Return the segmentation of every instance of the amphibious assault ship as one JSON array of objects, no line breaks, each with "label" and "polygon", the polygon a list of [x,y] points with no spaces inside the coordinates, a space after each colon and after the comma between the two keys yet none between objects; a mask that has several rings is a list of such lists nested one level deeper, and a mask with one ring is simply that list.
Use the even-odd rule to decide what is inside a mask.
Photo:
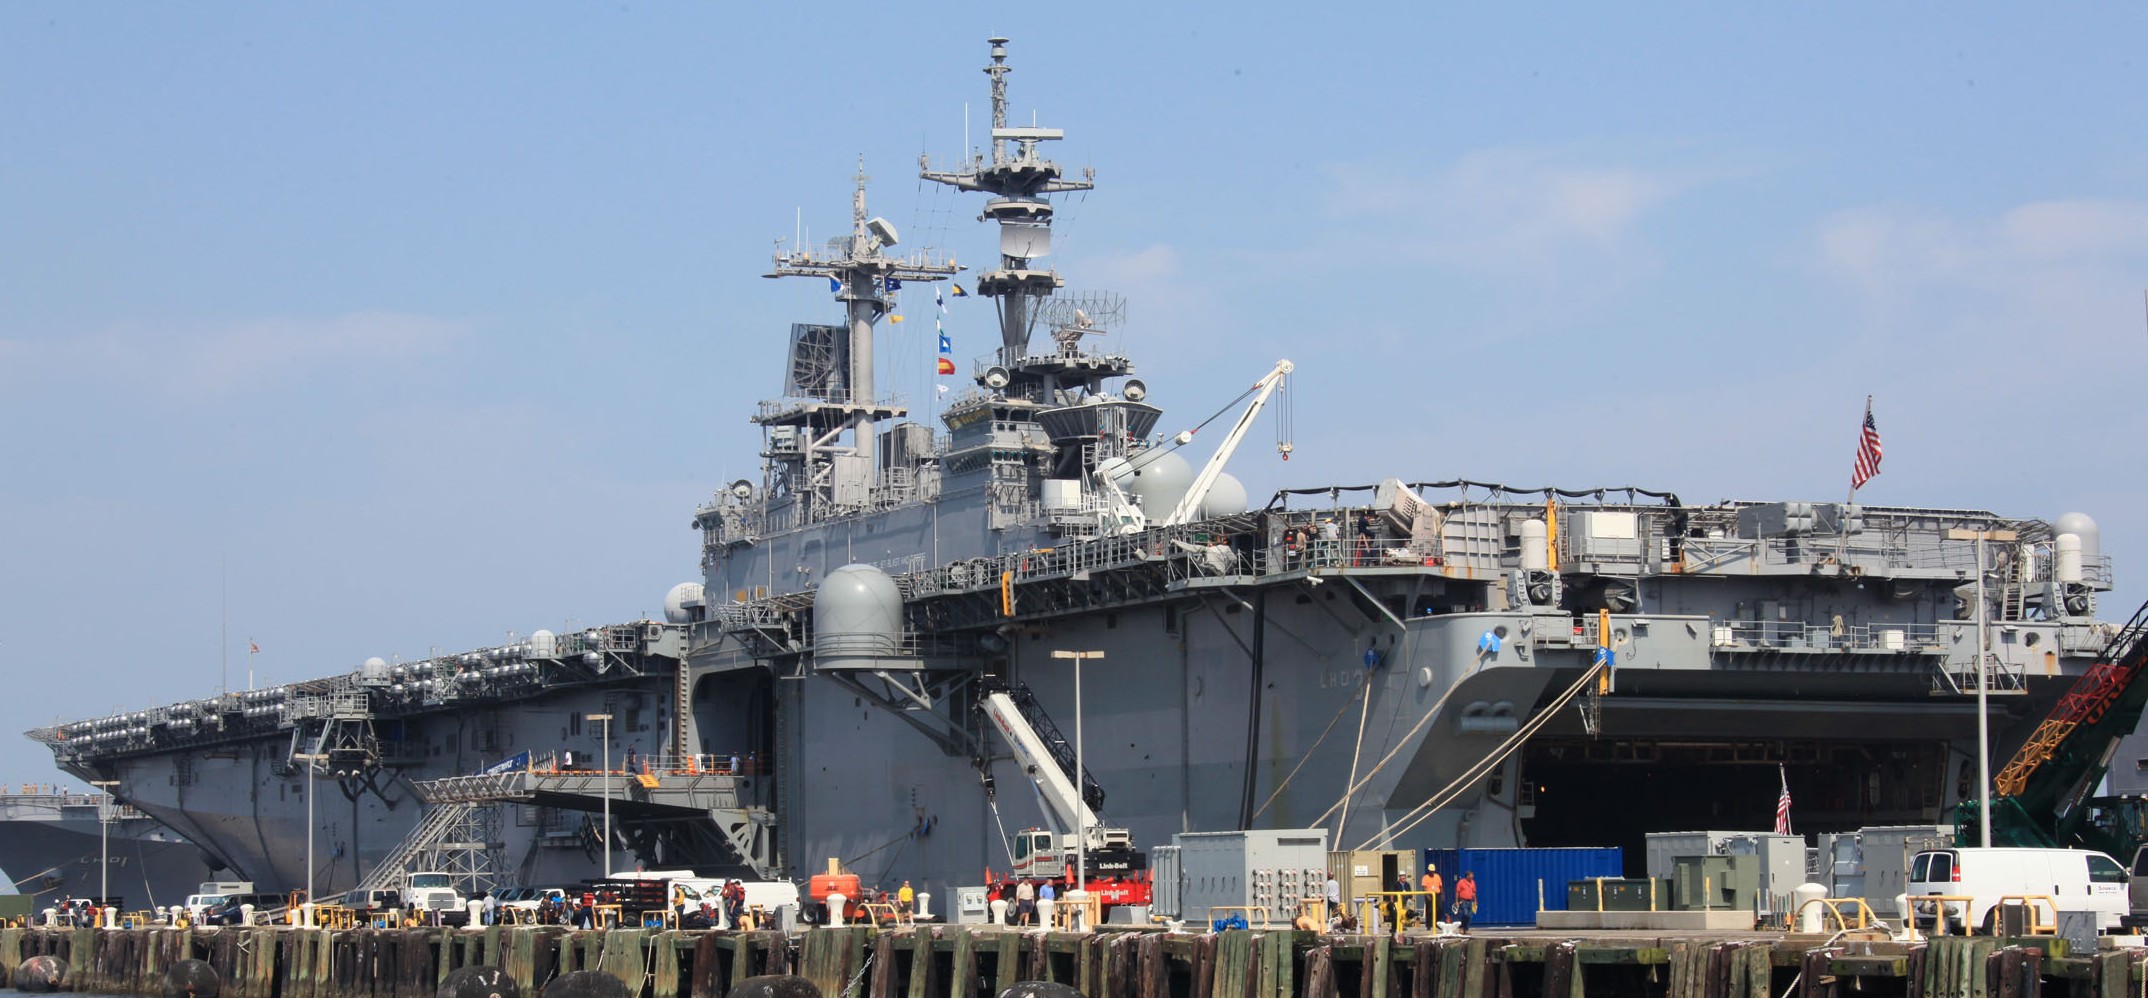
[{"label": "amphibious assault ship", "polygon": [[[957,164],[920,163],[923,179],[979,195],[999,243],[982,273],[900,246],[895,226],[869,214],[861,177],[846,236],[778,254],[767,276],[827,280],[844,321],[793,325],[781,394],[755,410],[764,467],[695,510],[703,581],[673,588],[664,619],[513,641],[495,648],[36,731],[71,774],[120,781],[119,794],[258,882],[301,884],[308,829],[326,832],[311,871],[333,889],[467,840],[484,844],[486,876],[531,879],[599,864],[608,812],[638,861],[789,878],[839,858],[873,884],[909,880],[941,894],[1010,864],[1010,832],[1052,818],[978,705],[990,691],[1014,688],[1088,803],[1146,847],[1183,830],[1322,826],[1338,848],[1623,844],[1634,857],[1647,830],[1769,826],[1785,778],[1801,832],[1940,822],[1976,790],[1974,689],[1990,689],[1998,749],[2017,743],[2114,634],[2095,612],[2112,579],[2091,518],[1801,501],[1688,502],[1666,489],[1419,481],[1404,458],[1354,481],[1284,490],[1256,508],[1223,467],[1293,367],[1280,360],[1235,401],[1180,390],[1187,426],[1231,417],[1221,447],[1195,467],[1187,431],[1162,435],[1162,397],[1111,344],[1126,311],[1114,295],[1069,293],[1049,265],[1055,195],[1093,188],[1046,155],[1059,130],[1008,125],[1006,40],[990,40],[990,143]],[[1001,339],[930,425],[875,390],[874,332],[901,297],[945,289],[993,309]],[[308,820],[309,774],[339,790]]]},{"label": "amphibious assault ship", "polygon": [[[68,895],[85,898],[109,895],[131,906],[168,905],[183,898],[211,873],[211,863],[200,851],[170,829],[132,807],[116,803],[102,793],[78,793],[48,785],[26,785],[17,790],[0,791],[0,864],[16,892],[50,899]],[[108,862],[108,872],[100,877],[99,862]]]}]

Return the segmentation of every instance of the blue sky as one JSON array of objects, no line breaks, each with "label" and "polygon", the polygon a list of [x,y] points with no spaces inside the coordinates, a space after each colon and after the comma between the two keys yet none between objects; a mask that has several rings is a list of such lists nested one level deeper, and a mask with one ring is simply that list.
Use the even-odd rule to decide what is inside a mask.
[{"label": "blue sky", "polygon": [[[1864,396],[1873,395],[1888,458],[1861,499],[2049,517],[2076,508],[2099,518],[2122,585],[2104,614],[2123,618],[2148,591],[2137,385],[2148,353],[2144,9],[2135,6],[1849,5],[1238,6],[1227,20],[1161,5],[1085,4],[1050,18],[981,5],[912,10],[794,5],[16,5],[0,6],[0,651],[11,683],[0,731],[213,693],[222,657],[279,682],[504,640],[510,632],[635,618],[696,570],[692,509],[720,483],[754,473],[753,401],[776,393],[787,323],[833,318],[825,287],[758,277],[801,219],[816,241],[846,223],[849,179],[863,156],[875,213],[972,266],[993,249],[975,200],[922,187],[918,154],[950,159],[984,127],[986,35],[1011,34],[1015,116],[1068,130],[1057,158],[1098,169],[1098,191],[1062,206],[1058,266],[1070,286],[1129,296],[1119,347],[1135,355],[1170,428],[1196,423],[1284,355],[1293,358],[1294,460],[1279,464],[1258,429],[1233,466],[1254,491],[1391,477],[1670,488],[1688,499],[1842,497]],[[929,399],[930,325],[882,326],[883,386]],[[0,777],[21,783],[51,772],[31,742],[0,736]],[[949,319],[964,364],[993,338],[974,302]]]}]

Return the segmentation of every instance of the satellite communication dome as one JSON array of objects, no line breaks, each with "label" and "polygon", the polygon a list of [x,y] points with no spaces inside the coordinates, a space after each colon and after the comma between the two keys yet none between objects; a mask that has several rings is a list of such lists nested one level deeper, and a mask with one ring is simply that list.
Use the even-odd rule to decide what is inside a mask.
[{"label": "satellite communication dome", "polygon": [[883,571],[871,565],[851,564],[832,571],[816,592],[814,600],[814,622],[816,665],[820,669],[881,668],[874,660],[898,655],[903,629],[903,599],[895,582]]},{"label": "satellite communication dome", "polygon": [[1189,463],[1175,451],[1138,455],[1132,463],[1137,469],[1130,483],[1121,484],[1139,503],[1144,514],[1155,521],[1169,516],[1184,497],[1192,484],[1194,472]]},{"label": "satellite communication dome", "polygon": [[1228,473],[1219,473],[1202,502],[1199,515],[1203,519],[1246,513],[1248,505],[1247,493],[1244,484]]},{"label": "satellite communication dome", "polygon": [[388,672],[388,664],[383,658],[376,656],[367,658],[362,665],[360,672],[361,676],[370,680],[386,680]]},{"label": "satellite communication dome", "polygon": [[2052,526],[2054,534],[2073,534],[2080,538],[2080,553],[2084,562],[2094,564],[2100,561],[2100,528],[2094,519],[2084,513],[2069,512],[2057,517]]},{"label": "satellite communication dome", "polygon": [[667,593],[664,600],[664,612],[667,623],[682,624],[690,622],[692,617],[691,608],[702,606],[704,602],[704,588],[701,583],[683,582],[672,587]]},{"label": "satellite communication dome", "polygon": [[547,629],[538,629],[530,635],[529,641],[531,657],[542,659],[556,658],[558,654],[558,645],[556,636]]}]

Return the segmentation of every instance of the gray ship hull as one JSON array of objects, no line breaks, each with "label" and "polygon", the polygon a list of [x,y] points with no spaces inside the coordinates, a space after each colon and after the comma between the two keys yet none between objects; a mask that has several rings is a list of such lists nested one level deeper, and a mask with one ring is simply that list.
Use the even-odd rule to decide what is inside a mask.
[{"label": "gray ship hull", "polygon": [[[100,828],[97,805],[78,795],[25,794],[0,797],[0,867],[19,893],[35,895],[43,905],[64,896],[97,897],[108,880],[110,894],[132,910],[181,902],[211,871],[202,853],[171,830],[144,816],[121,817]],[[108,861],[108,873],[100,875],[99,860]]]}]

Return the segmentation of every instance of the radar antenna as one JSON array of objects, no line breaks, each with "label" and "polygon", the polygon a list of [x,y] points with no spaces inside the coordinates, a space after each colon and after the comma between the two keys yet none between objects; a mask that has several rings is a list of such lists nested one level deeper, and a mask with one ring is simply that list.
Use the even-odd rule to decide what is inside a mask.
[{"label": "radar antenna", "polygon": [[[870,501],[877,482],[875,421],[903,416],[907,410],[877,398],[874,381],[873,326],[892,309],[892,297],[904,282],[931,282],[950,278],[961,270],[951,257],[943,260],[921,252],[896,257],[885,251],[899,242],[896,228],[884,219],[867,215],[867,177],[861,157],[855,180],[851,234],[830,240],[822,252],[803,247],[776,254],[768,278],[811,277],[827,280],[835,297],[846,305],[847,329],[818,326],[794,327],[791,370],[786,392],[804,400],[765,404],[756,420],[766,427],[785,467],[771,470],[771,485],[806,497],[818,508],[854,506]],[[839,442],[845,430],[852,436],[848,447]]]}]

